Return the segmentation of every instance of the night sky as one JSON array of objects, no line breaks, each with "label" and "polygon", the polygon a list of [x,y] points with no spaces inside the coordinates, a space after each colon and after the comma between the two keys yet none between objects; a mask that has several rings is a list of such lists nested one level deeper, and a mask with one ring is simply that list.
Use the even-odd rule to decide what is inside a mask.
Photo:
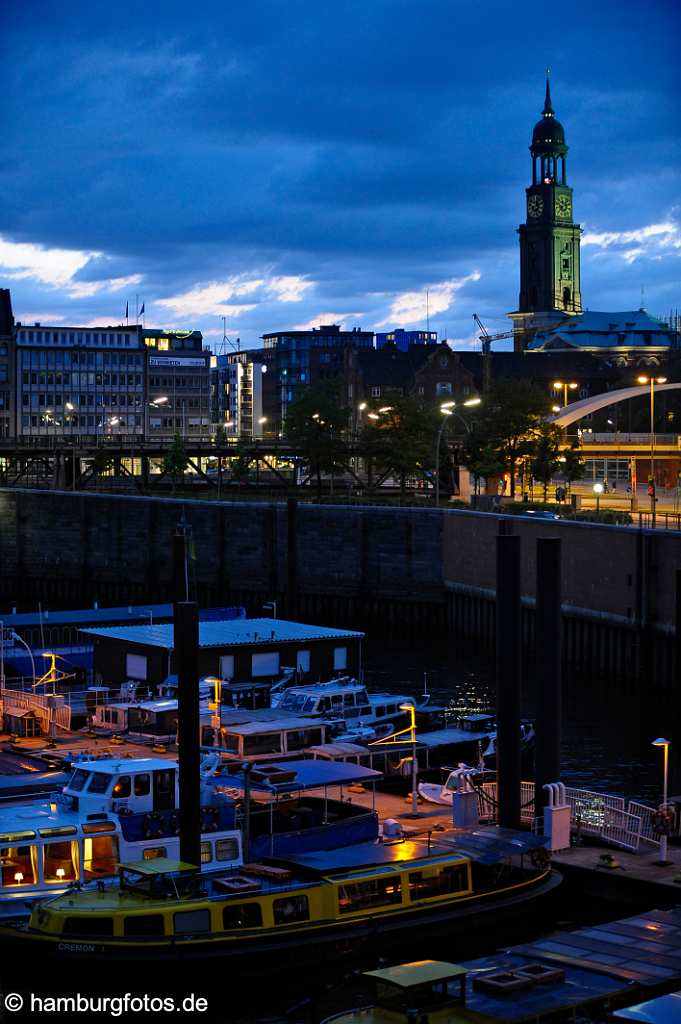
[{"label": "night sky", "polygon": [[77,325],[118,323],[138,293],[149,326],[200,328],[213,346],[221,339],[224,315],[229,336],[252,348],[263,332],[333,322],[373,329],[425,327],[426,289],[430,292],[430,325],[459,345],[473,345],[473,311],[499,332],[518,299],[517,225],[524,217],[525,188],[531,179],[528,144],[543,104],[545,66],[550,64],[554,106],[569,145],[568,182],[575,190],[575,217],[583,226],[582,296],[585,308],[623,311],[644,305],[655,315],[681,306],[681,173],[678,46],[681,6],[669,0],[545,4],[506,0],[342,0],[336,3],[305,0],[142,4],[9,0],[5,7],[2,47],[0,281],[11,288],[16,319]]}]

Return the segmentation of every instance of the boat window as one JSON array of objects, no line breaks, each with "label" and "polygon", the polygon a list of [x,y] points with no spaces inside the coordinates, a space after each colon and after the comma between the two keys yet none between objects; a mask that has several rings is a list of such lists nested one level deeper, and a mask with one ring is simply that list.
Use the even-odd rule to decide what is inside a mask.
[{"label": "boat window", "polygon": [[200,856],[201,864],[211,863],[213,858],[212,853],[212,843],[209,841],[202,841],[201,843]]},{"label": "boat window", "polygon": [[348,719],[355,718],[359,717],[361,713],[361,708],[347,708],[344,716]]},{"label": "boat window", "polygon": [[109,786],[111,779],[110,775],[103,773],[96,772],[93,773],[87,789],[88,793],[102,794],[106,792]]},{"label": "boat window", "polygon": [[331,704],[332,708],[338,708],[342,707],[343,701],[343,694],[337,693],[336,694],[332,694],[331,699]]},{"label": "boat window", "polygon": [[18,842],[22,840],[33,839],[37,837],[35,831],[29,830],[0,835],[0,844],[10,844]]},{"label": "boat window", "polygon": [[44,865],[44,880],[48,883],[57,883],[75,880],[78,876],[79,847],[76,841],[46,842],[43,847]]},{"label": "boat window", "polygon": [[164,845],[159,847],[147,848],[143,851],[143,859],[146,861],[167,857],[167,849]]},{"label": "boat window", "polygon": [[223,926],[226,929],[239,928],[253,928],[262,926],[262,913],[260,904],[253,902],[244,904],[226,905],[223,910]]},{"label": "boat window", "polygon": [[317,710],[317,701],[312,697],[308,697],[306,700],[302,710],[306,713],[310,713]]},{"label": "boat window", "polygon": [[411,901],[430,898],[468,890],[468,871],[466,862],[453,866],[444,868],[438,873],[431,874],[427,872],[410,872],[409,877],[409,887]]},{"label": "boat window", "polygon": [[357,691],[356,697],[357,703],[362,704],[368,704],[369,700],[367,692],[364,688],[361,690]]},{"label": "boat window", "polygon": [[124,936],[129,937],[152,937],[164,935],[164,919],[162,915],[158,914],[151,915],[141,915],[129,916],[124,919]]},{"label": "boat window", "polygon": [[399,877],[394,877],[370,879],[361,882],[339,886],[338,895],[339,910],[341,914],[365,910],[375,907],[401,903],[401,883]]},{"label": "boat window", "polygon": [[275,925],[292,923],[296,922],[309,920],[309,910],[308,897],[303,895],[277,899],[273,901],[273,912]]},{"label": "boat window", "polygon": [[331,699],[328,697],[323,697],[320,702],[319,707],[322,712],[330,710],[331,706]]},{"label": "boat window", "polygon": [[228,861],[237,860],[239,855],[238,841],[234,838],[226,838],[215,840],[215,848],[216,860],[221,861]]},{"label": "boat window", "polygon": [[386,714],[386,710],[385,706],[381,705],[375,707],[375,713],[377,717],[381,717],[385,715]]},{"label": "boat window", "polygon": [[210,931],[210,911],[207,909],[200,909],[196,910],[182,911],[174,913],[174,931],[176,935],[181,934],[191,934]]},{"label": "boat window", "polygon": [[281,737],[280,733],[268,733],[264,734],[257,734],[244,737],[244,754],[278,753],[282,752]]},{"label": "boat window", "polygon": [[39,835],[42,837],[61,836],[72,835],[76,834],[77,830],[75,826],[60,826],[62,827],[44,828],[39,829]]},{"label": "boat window", "polygon": [[115,874],[119,858],[118,851],[118,836],[97,836],[90,838],[85,838],[83,842],[83,866],[84,876],[86,880],[110,876]]},{"label": "boat window", "polygon": [[111,821],[107,820],[106,821],[86,823],[82,825],[83,834],[88,834],[115,831],[115,823]]},{"label": "boat window", "polygon": [[360,711],[361,714],[371,714],[371,706],[368,704],[366,704],[361,706]]},{"label": "boat window", "polygon": [[76,769],[73,774],[68,784],[68,787],[76,791],[81,791],[90,775],[90,773],[81,769]]},{"label": "boat window", "polygon": [[228,752],[238,753],[239,749],[239,739],[238,735],[223,733],[221,737],[223,746]]},{"label": "boat window", "polygon": [[65,919],[62,934],[66,936],[91,937],[109,937],[113,936],[113,918],[109,917],[98,917],[84,916],[82,917],[70,917]]},{"label": "boat window", "polygon": [[321,744],[321,729],[315,728],[304,730],[294,730],[287,732],[287,751],[301,750],[306,747]]},{"label": "boat window", "polygon": [[139,797],[149,795],[150,791],[150,775],[146,773],[144,774],[134,775],[134,796]]},{"label": "boat window", "polygon": [[112,791],[112,797],[117,798],[126,798],[131,796],[131,776],[124,776],[117,779]]},{"label": "boat window", "polygon": [[344,696],[344,702],[345,706],[354,706],[355,701],[355,697],[354,693],[345,693]]},{"label": "boat window", "polygon": [[34,884],[37,877],[37,855],[38,847],[34,845],[25,845],[0,848],[0,867],[2,874],[2,887],[11,887],[23,885]]}]

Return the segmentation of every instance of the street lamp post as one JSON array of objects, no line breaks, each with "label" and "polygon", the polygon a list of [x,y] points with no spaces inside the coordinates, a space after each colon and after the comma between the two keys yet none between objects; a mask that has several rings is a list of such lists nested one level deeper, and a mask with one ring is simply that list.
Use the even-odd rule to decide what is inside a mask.
[{"label": "street lamp post", "polygon": [[600,497],[604,490],[604,484],[599,482],[593,485],[593,490],[596,496],[596,511],[598,515],[600,508]]},{"label": "street lamp post", "polygon": [[637,378],[637,382],[642,385],[650,383],[650,461],[649,490],[651,501],[651,513],[654,518],[655,514],[655,505],[656,501],[655,490],[654,462],[655,454],[654,411],[654,388],[655,384],[662,384],[666,382],[667,378],[663,376],[653,377],[649,377],[642,375]]},{"label": "street lamp post", "polygon": [[435,506],[439,508],[440,488],[440,478],[439,474],[440,462],[440,448],[442,436],[445,426],[448,421],[448,417],[452,415],[453,409],[455,402],[451,402],[443,403],[440,407],[440,411],[443,416],[443,419],[437,434],[435,454]]},{"label": "street lamp post", "polygon": [[575,390],[578,386],[578,382],[569,382],[555,381],[553,385],[554,390],[563,391],[564,403],[565,408],[568,404],[568,390]]},{"label": "street lamp post", "polygon": [[400,705],[400,710],[410,713],[410,740],[412,748],[412,782],[411,805],[411,813],[413,817],[418,817],[418,803],[417,780],[418,771],[416,747],[416,729],[415,708],[414,704],[409,704],[405,703]]},{"label": "street lamp post", "polygon": [[[670,740],[661,737],[653,741],[652,745],[659,748],[663,748],[663,795],[662,810],[666,811],[668,796],[668,763]],[[667,835],[665,831],[660,834],[660,864],[667,863]]]}]

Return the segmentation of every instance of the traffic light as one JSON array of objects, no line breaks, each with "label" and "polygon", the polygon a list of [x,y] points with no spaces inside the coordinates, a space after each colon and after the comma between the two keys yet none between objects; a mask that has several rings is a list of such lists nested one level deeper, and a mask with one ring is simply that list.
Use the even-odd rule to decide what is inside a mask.
[{"label": "traffic light", "polygon": [[655,482],[654,478],[652,476],[648,478],[648,483],[647,492],[649,496],[654,498],[656,493],[656,489]]}]

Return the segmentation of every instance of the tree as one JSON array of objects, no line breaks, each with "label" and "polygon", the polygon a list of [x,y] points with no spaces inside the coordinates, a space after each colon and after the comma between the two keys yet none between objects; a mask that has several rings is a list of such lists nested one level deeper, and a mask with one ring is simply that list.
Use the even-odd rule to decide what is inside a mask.
[{"label": "tree", "polygon": [[423,473],[434,466],[436,461],[435,446],[442,420],[437,410],[411,395],[392,399],[390,406],[384,406],[384,412],[370,411],[367,416],[367,423],[362,433],[361,439],[370,455],[384,472],[392,471],[399,478],[402,497],[406,491],[406,480],[408,476]]},{"label": "tree", "polygon": [[240,439],[234,449],[234,457],[229,459],[229,464],[233,479],[237,481],[239,485],[245,480],[247,480],[251,461],[251,457],[247,454],[246,447]]},{"label": "tree", "polygon": [[525,379],[509,379],[499,378],[492,383],[482,404],[470,413],[471,430],[464,447],[475,459],[475,453],[486,450],[496,456],[501,467],[510,473],[510,496],[515,497],[515,477],[517,463],[526,456],[533,456],[541,424],[550,411],[550,399],[533,381]]},{"label": "tree", "polygon": [[189,462],[189,459],[183,439],[179,433],[176,433],[170,446],[164,455],[162,464],[163,472],[171,477],[172,483],[172,493],[175,494],[176,488],[179,480],[181,482]]},{"label": "tree", "polygon": [[561,468],[569,487],[574,482],[582,478],[585,471],[585,464],[581,452],[581,447],[577,438],[574,438],[569,448],[564,451],[562,464]]},{"label": "tree", "polygon": [[214,440],[216,447],[224,447],[227,441],[227,432],[226,428],[224,424],[218,424],[216,428]]},{"label": "tree", "polygon": [[343,432],[348,428],[349,410],[341,405],[337,389],[333,385],[321,384],[306,387],[288,407],[284,428],[284,433],[287,440],[298,449],[310,466],[310,473],[316,477],[318,501],[322,499],[322,472],[333,473],[338,459],[338,454]]},{"label": "tree", "polygon": [[543,499],[546,503],[548,486],[552,478],[560,466],[560,448],[561,432],[559,428],[551,424],[543,424],[537,434],[531,466],[532,476],[543,485]]}]

